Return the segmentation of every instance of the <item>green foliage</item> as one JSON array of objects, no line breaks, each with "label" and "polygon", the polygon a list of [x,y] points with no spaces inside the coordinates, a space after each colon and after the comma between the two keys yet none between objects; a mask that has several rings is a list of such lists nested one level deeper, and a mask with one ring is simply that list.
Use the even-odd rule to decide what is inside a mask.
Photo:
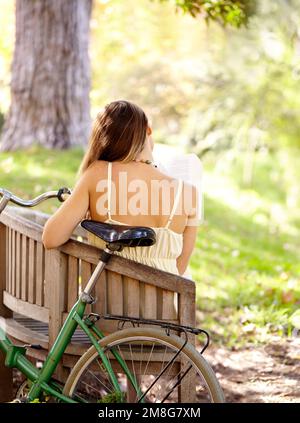
[{"label": "green foliage", "polygon": [[40,400],[37,398],[31,401],[29,402],[34,403],[40,403]]},{"label": "green foliage", "polygon": [[121,393],[117,392],[113,392],[106,395],[96,402],[99,403],[120,403],[124,402],[124,395],[121,391]]},{"label": "green foliage", "polygon": [[39,400],[41,399],[37,398],[29,402],[32,403],[46,403],[46,401],[41,401]]},{"label": "green foliage", "polygon": [[249,16],[253,14],[255,9],[255,0],[245,0],[159,0],[162,2],[170,1],[175,5],[176,9],[180,9],[185,13],[187,13],[194,17],[203,16],[207,22],[212,21],[216,21],[224,25],[228,24],[234,27],[239,27],[242,25],[247,23]]}]

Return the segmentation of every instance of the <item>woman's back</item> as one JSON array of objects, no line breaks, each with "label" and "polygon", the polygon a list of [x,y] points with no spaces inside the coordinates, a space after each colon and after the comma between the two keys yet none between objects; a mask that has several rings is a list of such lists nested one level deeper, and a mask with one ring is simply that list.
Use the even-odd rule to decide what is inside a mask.
[{"label": "woman's back", "polygon": [[[183,232],[187,222],[187,217],[184,212],[183,197],[180,192],[178,196],[178,206],[174,213],[171,224],[167,224],[175,201],[176,194],[182,187],[181,181],[172,178],[164,174],[154,167],[141,162],[131,162],[127,163],[117,162],[107,162],[98,160],[91,165],[91,177],[93,181],[90,188],[90,210],[91,218],[95,220],[104,221],[110,217],[123,223],[129,225],[160,227],[164,227],[168,225],[170,229],[180,234]],[[111,186],[110,210],[108,210],[109,190]]]},{"label": "woman's back", "polygon": [[[139,162],[126,163],[97,161],[93,164],[94,186],[90,192],[90,216],[93,220],[119,224],[152,227],[156,233],[156,242],[152,247],[126,248],[118,255],[173,273],[178,273],[176,262],[182,251],[183,243],[183,232],[186,225],[187,217],[183,211],[183,181],[175,180],[162,173],[152,166]],[[104,242],[93,234],[89,233],[89,242],[104,249]]]}]

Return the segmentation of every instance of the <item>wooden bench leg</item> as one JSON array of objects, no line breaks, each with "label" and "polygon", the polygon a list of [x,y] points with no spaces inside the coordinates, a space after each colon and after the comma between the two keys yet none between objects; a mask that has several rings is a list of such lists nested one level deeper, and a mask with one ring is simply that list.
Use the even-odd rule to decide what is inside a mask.
[{"label": "wooden bench leg", "polygon": [[[196,323],[195,320],[196,311],[195,304],[195,286],[193,294],[186,295],[180,294],[179,301],[179,309],[180,321],[182,325],[186,325],[194,327]],[[196,400],[196,371],[192,368],[187,374],[181,382],[179,389],[179,399],[181,402],[194,403]],[[188,365],[189,367],[188,361],[183,358],[181,360],[181,371],[184,373]],[[195,347],[195,336],[189,332],[188,337],[188,341]],[[185,336],[186,335],[182,334],[181,336],[184,340]]]},{"label": "wooden bench leg", "polygon": [[13,397],[13,373],[12,369],[5,366],[4,363],[5,359],[4,355],[1,351],[0,354],[0,403],[12,401]]},{"label": "wooden bench leg", "polygon": [[[179,401],[182,403],[195,403],[196,401],[196,373],[194,369],[192,368],[183,379],[180,384],[179,387],[178,391],[179,397]],[[187,367],[182,364],[183,368],[186,369],[186,368]]]},{"label": "wooden bench leg", "polygon": [[[192,368],[191,368],[181,382],[179,386],[178,395],[179,393],[179,401],[182,403],[196,403],[196,386],[197,382],[196,377],[196,371]],[[182,375],[188,369],[190,365],[190,361],[183,358],[181,358],[180,362],[181,370]],[[188,339],[191,344],[194,345],[194,337],[190,334],[188,334]]]},{"label": "wooden bench leg", "polygon": [[[136,391],[127,377],[127,403],[136,403],[137,401],[137,393]],[[138,375],[136,375],[136,379],[139,386],[142,378]]]}]

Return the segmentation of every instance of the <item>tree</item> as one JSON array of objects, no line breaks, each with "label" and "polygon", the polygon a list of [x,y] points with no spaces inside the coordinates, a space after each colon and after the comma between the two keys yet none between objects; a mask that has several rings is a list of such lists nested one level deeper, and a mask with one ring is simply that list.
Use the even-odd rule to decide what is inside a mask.
[{"label": "tree", "polygon": [[12,65],[11,92],[11,105],[4,126],[2,135],[1,150],[11,150],[37,143],[52,148],[67,148],[73,145],[86,143],[90,123],[89,106],[90,72],[88,52],[88,46],[89,24],[92,0],[16,0],[16,24],[15,47]]},{"label": "tree", "polygon": [[[11,105],[3,129],[0,149],[4,151],[27,147],[35,143],[51,148],[68,148],[74,145],[84,145],[87,141],[90,125],[89,91],[90,87],[90,65],[88,52],[89,26],[92,4],[92,0],[16,0],[16,28],[15,47],[12,65],[11,92]],[[239,26],[246,23],[252,11],[253,0],[159,0],[173,2],[176,8],[194,16],[201,16],[207,21],[217,21],[224,25]]]}]

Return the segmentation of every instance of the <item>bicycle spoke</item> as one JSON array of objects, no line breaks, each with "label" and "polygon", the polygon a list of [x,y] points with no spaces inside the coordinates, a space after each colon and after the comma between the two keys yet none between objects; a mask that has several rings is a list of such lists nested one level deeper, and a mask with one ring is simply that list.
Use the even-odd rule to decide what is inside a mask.
[{"label": "bicycle spoke", "polygon": [[[139,373],[141,376],[142,372],[142,360],[140,360],[140,369]],[[141,353],[140,351],[141,354],[141,358],[143,355],[143,344],[141,344]]]},{"label": "bicycle spoke", "polygon": [[153,343],[150,356],[147,363],[143,376],[145,375],[149,364],[150,359],[152,355],[154,347],[154,343]]},{"label": "bicycle spoke", "polygon": [[102,385],[103,385],[104,388],[110,392],[112,392],[112,390],[110,389],[98,378],[97,377],[93,372],[89,370],[89,374],[90,374]]},{"label": "bicycle spoke", "polygon": [[135,369],[133,357],[132,352],[131,345],[129,342],[129,346],[131,355],[131,359],[132,367],[134,375],[134,380],[137,382],[136,374]]}]

